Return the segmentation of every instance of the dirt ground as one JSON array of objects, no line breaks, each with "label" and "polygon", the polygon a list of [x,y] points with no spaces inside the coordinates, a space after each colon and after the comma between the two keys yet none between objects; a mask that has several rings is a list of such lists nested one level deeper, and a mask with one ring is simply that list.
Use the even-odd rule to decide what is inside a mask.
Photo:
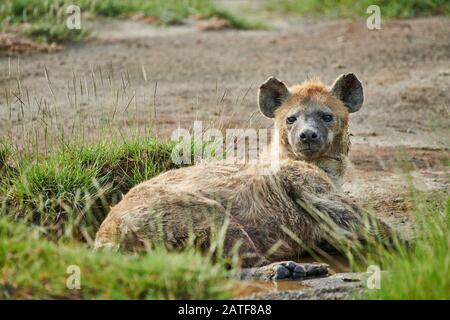
[{"label": "dirt ground", "polygon": [[272,74],[292,85],[309,77],[318,77],[330,84],[340,73],[355,72],[363,82],[365,90],[365,104],[359,112],[351,116],[352,147],[350,157],[353,163],[344,188],[348,194],[363,203],[372,203],[377,213],[400,227],[408,222],[406,198],[411,181],[397,168],[395,159],[404,156],[413,167],[413,184],[424,191],[448,191],[450,184],[448,165],[450,138],[450,19],[441,17],[384,22],[381,30],[367,30],[364,20],[354,21],[271,17],[269,30],[247,31],[226,30],[218,31],[202,31],[191,25],[159,28],[137,21],[104,21],[97,23],[93,40],[82,43],[67,45],[64,50],[51,53],[34,53],[0,57],[0,134],[20,142],[24,132],[33,133],[48,125],[48,114],[54,113],[54,127],[68,129],[83,126],[86,134],[95,138],[106,122],[118,131],[151,127],[158,136],[167,137],[179,126],[189,128],[196,119],[209,124],[218,122],[225,127],[270,127],[271,123],[257,112],[256,95],[258,85]]}]

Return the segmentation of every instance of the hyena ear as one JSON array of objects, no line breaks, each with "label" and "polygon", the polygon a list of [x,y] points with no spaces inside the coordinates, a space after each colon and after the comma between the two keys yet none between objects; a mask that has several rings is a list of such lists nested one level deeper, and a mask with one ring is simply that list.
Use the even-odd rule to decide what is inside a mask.
[{"label": "hyena ear", "polygon": [[331,94],[342,101],[348,109],[349,112],[352,113],[358,111],[361,107],[363,103],[364,98],[363,93],[363,88],[361,83],[356,76],[352,73],[342,75],[337,78],[332,86],[331,90]]},{"label": "hyena ear", "polygon": [[270,77],[260,86],[258,96],[258,103],[260,110],[265,116],[269,118],[273,118],[275,110],[290,96],[290,92],[283,82],[280,81],[274,77]]}]

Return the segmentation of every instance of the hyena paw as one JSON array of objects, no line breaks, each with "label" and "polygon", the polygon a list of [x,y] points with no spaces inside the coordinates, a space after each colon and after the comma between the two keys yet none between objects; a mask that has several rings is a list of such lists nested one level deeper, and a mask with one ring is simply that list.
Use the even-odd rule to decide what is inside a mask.
[{"label": "hyena paw", "polygon": [[280,262],[276,262],[262,268],[264,273],[268,279],[276,280],[291,279],[299,279],[303,278],[324,276],[328,275],[329,269],[327,264],[315,263],[297,263],[293,261],[284,261]]}]

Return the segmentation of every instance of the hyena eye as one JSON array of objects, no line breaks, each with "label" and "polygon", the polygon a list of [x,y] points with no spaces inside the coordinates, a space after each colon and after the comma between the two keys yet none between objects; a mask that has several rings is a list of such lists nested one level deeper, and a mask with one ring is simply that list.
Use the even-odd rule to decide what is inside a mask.
[{"label": "hyena eye", "polygon": [[293,124],[297,119],[297,117],[293,116],[291,116],[287,118],[286,121],[287,124]]},{"label": "hyena eye", "polygon": [[324,114],[323,116],[322,114],[322,119],[326,122],[331,122],[333,120],[333,116],[329,114]]}]

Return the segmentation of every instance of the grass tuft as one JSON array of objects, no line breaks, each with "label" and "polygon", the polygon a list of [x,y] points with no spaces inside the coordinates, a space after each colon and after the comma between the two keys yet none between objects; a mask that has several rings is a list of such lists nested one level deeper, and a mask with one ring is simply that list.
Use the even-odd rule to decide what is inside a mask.
[{"label": "grass tuft", "polygon": [[[53,234],[59,237],[69,232],[70,236],[83,237],[92,237],[111,206],[120,201],[121,195],[137,184],[150,178],[162,172],[175,167],[170,158],[173,145],[168,142],[160,142],[151,138],[135,138],[121,142],[113,141],[106,143],[99,143],[89,146],[77,143],[60,146],[59,150],[41,159],[25,157],[16,164],[16,170],[10,174],[10,182],[0,186],[0,191],[6,198],[4,212],[8,213],[14,212],[15,217],[19,216],[38,225],[49,227]],[[66,229],[66,225],[71,226],[71,230]]]},{"label": "grass tuft", "polygon": [[426,1],[420,0],[414,0],[410,1],[406,0],[399,1],[377,0],[365,0],[361,1],[341,0],[337,1],[327,0],[266,0],[266,8],[269,10],[287,13],[293,13],[308,16],[325,16],[335,18],[354,18],[367,17],[366,9],[371,5],[379,5],[382,17],[395,18],[409,18],[422,16],[445,15],[450,15],[450,2],[445,0],[430,0]]}]

